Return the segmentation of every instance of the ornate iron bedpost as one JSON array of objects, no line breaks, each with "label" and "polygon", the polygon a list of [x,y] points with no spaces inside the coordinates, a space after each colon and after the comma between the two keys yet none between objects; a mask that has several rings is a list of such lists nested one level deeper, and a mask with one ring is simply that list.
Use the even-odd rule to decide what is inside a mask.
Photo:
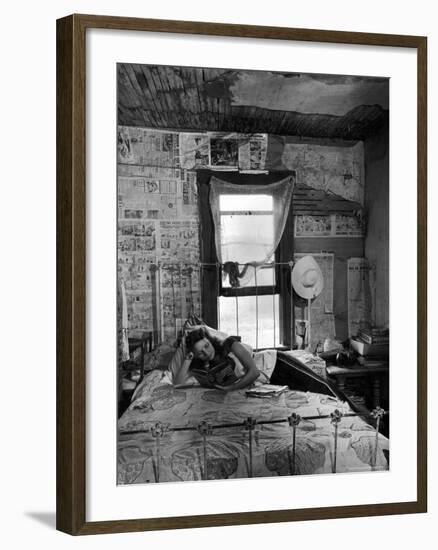
[{"label": "ornate iron bedpost", "polygon": [[249,477],[253,477],[253,456],[252,443],[253,431],[256,424],[256,420],[252,417],[248,417],[245,421],[244,424],[245,430],[248,430],[249,434]]},{"label": "ornate iron bedpost", "polygon": [[380,422],[383,417],[385,413],[384,409],[378,406],[371,413],[371,417],[376,420],[375,435],[375,442],[372,461],[372,468],[376,467],[377,458],[378,444],[379,432],[380,426]]},{"label": "ornate iron bedpost", "polygon": [[292,413],[288,418],[289,425],[292,427],[292,460],[291,475],[295,475],[296,469],[296,432],[297,428],[301,421],[301,416],[296,413]]},{"label": "ornate iron bedpost", "polygon": [[168,427],[160,422],[158,422],[153,426],[151,428],[151,433],[156,442],[156,468],[155,475],[157,484],[160,480],[160,472],[161,452],[160,448],[161,442],[161,438],[168,429]]},{"label": "ornate iron bedpost", "polygon": [[211,435],[213,432],[212,426],[209,422],[205,421],[201,421],[197,427],[198,432],[200,433],[203,439],[203,463],[204,461],[203,470],[203,479],[206,480],[208,479],[208,468],[207,445],[207,435]]},{"label": "ornate iron bedpost", "polygon": [[334,426],[334,451],[333,464],[332,473],[336,473],[337,459],[337,453],[338,431],[338,424],[339,424],[341,420],[343,415],[342,414],[338,409],[335,409],[335,411],[331,413],[330,412],[331,422]]}]

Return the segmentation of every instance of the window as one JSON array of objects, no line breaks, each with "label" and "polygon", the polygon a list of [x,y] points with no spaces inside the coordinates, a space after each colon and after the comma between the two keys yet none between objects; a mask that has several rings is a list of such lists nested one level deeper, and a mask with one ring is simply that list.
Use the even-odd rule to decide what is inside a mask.
[{"label": "window", "polygon": [[295,182],[295,172],[288,171],[259,174],[247,174],[236,172],[219,172],[207,169],[198,169],[197,180],[200,223],[200,241],[201,263],[200,269],[202,312],[202,318],[210,326],[221,329],[228,334],[238,334],[255,348],[273,347],[279,345],[288,345],[291,340],[291,306],[289,261],[293,259],[293,220],[291,204],[292,193]]},{"label": "window", "polygon": [[[275,236],[273,202],[273,196],[262,194],[223,194],[219,196],[220,234],[221,257],[223,261],[222,275],[218,300],[219,329],[229,334],[238,334],[246,342],[255,348],[276,347],[280,342],[279,319],[279,300],[273,254],[265,262],[265,250],[275,249]],[[226,262],[237,262],[240,275],[237,280],[239,287],[232,283],[232,274],[226,271]],[[250,262],[264,262],[255,268]]]}]

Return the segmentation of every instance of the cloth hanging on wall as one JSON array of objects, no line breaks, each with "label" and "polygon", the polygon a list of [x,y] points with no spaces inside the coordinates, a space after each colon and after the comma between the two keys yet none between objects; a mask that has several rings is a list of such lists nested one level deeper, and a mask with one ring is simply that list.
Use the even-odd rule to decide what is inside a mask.
[{"label": "cloth hanging on wall", "polygon": [[241,185],[227,182],[213,176],[210,181],[210,188],[209,199],[214,226],[216,251],[218,260],[223,266],[224,272],[228,274],[231,286],[243,286],[254,283],[257,269],[273,259],[273,255],[282,237],[291,204],[295,178],[289,176],[275,183],[263,185],[253,185],[249,184]]},{"label": "cloth hanging on wall", "polygon": [[125,282],[123,278],[120,278],[120,285],[121,307],[122,311],[121,320],[121,328],[122,332],[121,339],[121,360],[125,361],[129,360],[130,356],[129,350],[128,329],[128,312]]}]

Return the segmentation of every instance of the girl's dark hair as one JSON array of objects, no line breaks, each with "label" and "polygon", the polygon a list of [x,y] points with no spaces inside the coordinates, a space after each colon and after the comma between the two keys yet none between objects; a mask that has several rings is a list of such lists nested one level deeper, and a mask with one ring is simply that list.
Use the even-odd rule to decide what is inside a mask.
[{"label": "girl's dark hair", "polygon": [[193,348],[196,343],[204,338],[210,339],[207,334],[204,328],[201,327],[201,328],[188,332],[185,338],[186,347],[191,352]]}]

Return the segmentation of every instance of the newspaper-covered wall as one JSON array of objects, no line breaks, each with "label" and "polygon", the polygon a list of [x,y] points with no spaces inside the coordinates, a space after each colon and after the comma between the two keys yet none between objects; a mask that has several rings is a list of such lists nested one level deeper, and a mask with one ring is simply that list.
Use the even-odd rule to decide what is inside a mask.
[{"label": "newspaper-covered wall", "polygon": [[329,215],[296,215],[295,220],[294,233],[295,237],[311,237],[315,238],[328,237],[340,237],[363,238],[365,234],[365,227],[362,219],[355,216],[335,214]]},{"label": "newspaper-covered wall", "polygon": [[242,134],[175,132],[141,128],[119,127],[118,132],[118,261],[119,275],[125,282],[130,336],[137,337],[146,332],[152,331],[163,341],[172,342],[187,317],[193,312],[202,317],[201,306],[200,285],[202,270],[199,261],[199,225],[196,178],[196,168],[208,168],[219,170],[264,170],[268,143],[267,134]]},{"label": "newspaper-covered wall", "polygon": [[[336,147],[286,143],[281,158],[269,152],[270,142],[268,134],[250,134],[207,132],[175,132],[144,128],[118,127],[118,270],[125,283],[129,329],[129,335],[135,337],[151,330],[162,341],[172,342],[187,316],[193,312],[202,317],[200,289],[202,274],[199,251],[199,226],[196,170],[200,168],[254,172],[292,168],[298,170],[297,177],[312,186],[338,192],[342,196],[361,201],[363,188],[362,147]],[[335,236],[362,237],[363,229],[354,217],[333,215],[325,217],[297,216],[295,236]],[[315,337],[325,328],[333,333],[333,314],[325,310],[321,314],[321,331],[315,330]]]},{"label": "newspaper-covered wall", "polygon": [[288,138],[284,137],[282,146],[281,161],[287,169],[295,170],[297,174],[297,181],[313,188],[330,192],[352,201],[364,203],[365,176],[363,143],[359,142],[350,147],[312,144],[288,143]]},{"label": "newspaper-covered wall", "polygon": [[200,313],[199,244],[199,225],[197,203],[196,172],[181,167],[180,142],[180,133],[144,129],[120,127],[118,138],[118,274],[125,282],[128,311],[129,335],[136,338],[145,332],[154,332],[157,338],[170,342],[174,340],[178,329],[191,312]]}]

